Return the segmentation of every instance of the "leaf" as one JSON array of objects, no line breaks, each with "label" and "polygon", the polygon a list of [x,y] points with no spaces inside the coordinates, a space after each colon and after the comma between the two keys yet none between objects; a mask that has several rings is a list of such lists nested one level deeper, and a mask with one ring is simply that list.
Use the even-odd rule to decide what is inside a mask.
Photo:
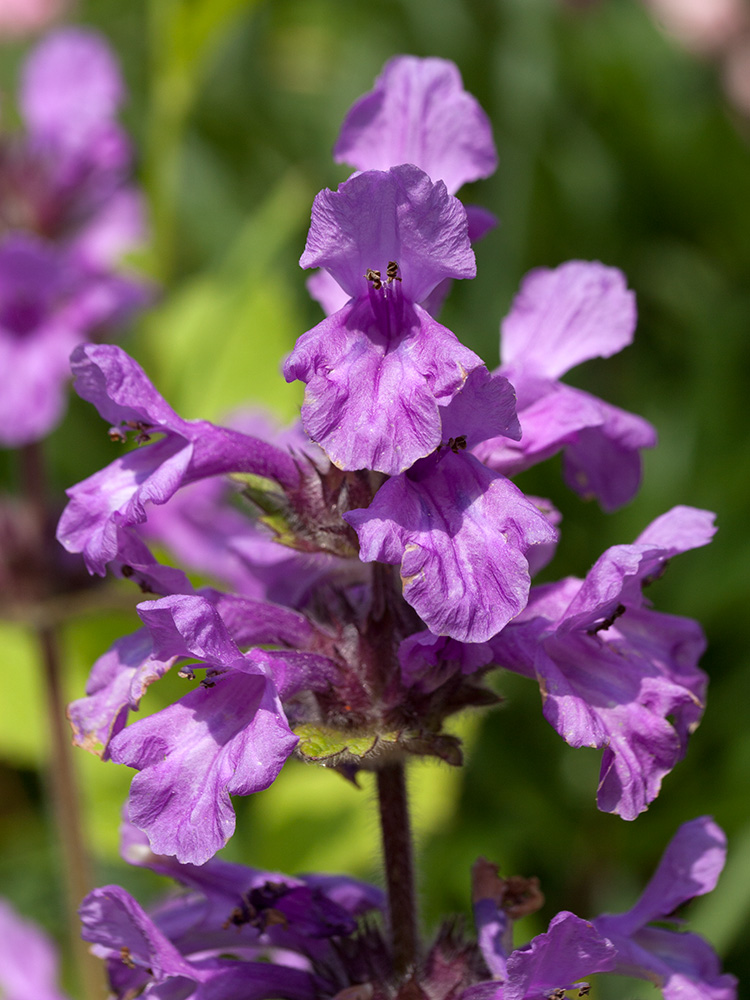
[{"label": "leaf", "polygon": [[0,621],[0,644],[5,662],[12,668],[5,675],[3,696],[0,700],[0,755],[5,760],[21,766],[38,766],[46,759],[48,752],[48,729],[45,718],[45,704],[37,646],[33,635],[24,627]]},{"label": "leaf", "polygon": [[219,267],[186,283],[144,320],[142,344],[151,361],[146,363],[161,391],[182,416],[218,420],[240,404],[267,407],[288,421],[298,414],[302,390],[286,385],[279,371],[281,358],[289,351],[304,324],[291,304],[293,299],[284,277],[272,270],[277,252],[296,231],[298,220],[308,200],[308,192],[293,174],[286,176],[247,222]]}]

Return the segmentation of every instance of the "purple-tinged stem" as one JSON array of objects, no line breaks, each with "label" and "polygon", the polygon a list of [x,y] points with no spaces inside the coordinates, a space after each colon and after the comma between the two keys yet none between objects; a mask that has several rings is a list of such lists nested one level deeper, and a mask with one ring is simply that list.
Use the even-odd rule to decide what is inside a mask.
[{"label": "purple-tinged stem", "polygon": [[404,763],[400,761],[387,763],[376,771],[385,873],[388,900],[394,971],[400,977],[404,977],[416,962],[418,943],[414,866]]},{"label": "purple-tinged stem", "polygon": [[[86,1000],[100,1000],[104,993],[101,963],[89,954],[88,947],[81,937],[78,907],[82,899],[93,887],[88,854],[85,845],[81,819],[80,798],[75,775],[71,737],[66,717],[58,630],[50,624],[37,624],[35,631],[39,646],[45,693],[47,721],[51,745],[51,758],[49,764],[48,785],[63,862],[66,888],[66,911],[71,947],[82,996]],[[46,487],[41,446],[36,443],[25,446],[20,452],[24,495],[34,513],[37,543],[33,571],[37,581],[37,599],[43,600],[53,588],[45,552],[45,528],[47,517]]]}]

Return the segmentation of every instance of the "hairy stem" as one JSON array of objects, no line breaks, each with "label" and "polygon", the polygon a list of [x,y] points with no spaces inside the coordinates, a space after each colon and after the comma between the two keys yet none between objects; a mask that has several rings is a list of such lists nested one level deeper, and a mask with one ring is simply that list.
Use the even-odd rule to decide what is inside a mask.
[{"label": "hairy stem", "polygon": [[417,956],[417,933],[416,900],[412,845],[404,765],[401,761],[388,763],[377,770],[377,782],[386,884],[387,888],[394,969],[397,975],[403,977],[413,966]]}]

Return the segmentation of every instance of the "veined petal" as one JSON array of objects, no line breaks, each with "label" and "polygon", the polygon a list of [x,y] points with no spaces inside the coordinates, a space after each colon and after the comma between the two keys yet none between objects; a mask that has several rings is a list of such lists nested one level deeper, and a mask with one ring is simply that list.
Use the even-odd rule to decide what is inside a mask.
[{"label": "veined petal", "polygon": [[503,1000],[530,1000],[547,996],[558,989],[569,990],[576,981],[594,973],[608,971],[614,968],[616,951],[612,944],[598,933],[593,925],[564,910],[553,918],[546,933],[537,936],[525,947],[512,952],[507,961],[508,978],[504,986]]},{"label": "veined petal", "polygon": [[684,752],[679,733],[668,720],[669,716],[693,705],[694,698],[690,690],[662,672],[657,665],[646,661],[637,650],[624,643],[601,641],[598,637],[578,634],[546,640],[537,657],[536,668],[543,696],[545,718],[571,746],[604,748],[597,801],[602,811],[615,812],[625,819],[634,819],[658,795],[663,777],[673,768]]},{"label": "veined petal", "polygon": [[645,926],[649,921],[668,919],[676,907],[713,889],[723,868],[726,854],[726,836],[710,816],[703,816],[682,825],[668,846],[654,874],[638,902],[627,912],[620,914],[604,914],[593,921],[598,931],[611,940],[617,949],[616,972],[641,978],[660,986],[666,1000],[734,1000],[737,994],[737,982],[734,976],[722,974],[718,957],[709,944],[695,934],[666,928]]},{"label": "veined petal", "polygon": [[637,318],[634,294],[628,290],[622,272],[597,262],[569,261],[552,270],[544,268],[534,270],[526,276],[509,314],[502,323],[501,356],[503,364],[521,368],[529,375],[555,380],[581,362],[596,357],[608,357],[620,351],[632,341]]},{"label": "veined petal", "polygon": [[86,696],[71,703],[68,708],[68,715],[73,731],[73,744],[109,759],[109,742],[125,727],[129,711],[137,710],[147,687],[165,674],[175,662],[176,656],[161,658],[155,656],[151,637],[146,629],[139,630],[116,641],[110,650],[95,662],[86,686]]},{"label": "veined petal", "polygon": [[661,574],[668,560],[678,554],[709,543],[716,530],[713,526],[714,515],[710,512],[680,506],[663,515],[643,532],[636,543],[612,546],[602,554],[589,572],[568,608],[561,631],[569,631],[596,628],[615,613],[620,605],[630,608],[639,608],[644,602],[641,591],[645,582]]},{"label": "veined petal", "polygon": [[434,690],[448,678],[456,673],[469,674],[493,662],[494,657],[490,644],[482,642],[463,643],[445,636],[437,636],[426,630],[412,634],[399,644],[398,657],[404,683],[410,686],[417,686],[420,691],[427,692]]},{"label": "veined petal", "polygon": [[82,937],[119,957],[125,954],[133,964],[148,972],[157,983],[173,977],[184,977],[197,983],[205,979],[207,974],[184,959],[171,942],[166,938],[136,901],[121,886],[109,885],[92,891],[83,901],[79,911],[82,923]]},{"label": "veined petal", "polygon": [[201,865],[225,844],[234,831],[235,819],[229,794],[248,794],[270,786],[295,746],[298,738],[291,732],[277,695],[265,675],[234,672],[216,678],[213,688],[200,687],[167,708],[126,728],[111,742],[111,759],[139,769],[131,785],[129,808],[131,822],[146,832],[155,854],[175,855],[180,861]]},{"label": "veined petal", "polygon": [[102,418],[114,427],[124,424],[142,424],[156,433],[169,431],[186,436],[190,425],[176,414],[154,387],[141,366],[119,347],[107,344],[86,344],[79,347],[71,357],[71,367],[75,380],[75,388],[78,395],[95,406]]},{"label": "veined petal", "polygon": [[631,964],[628,974],[650,979],[659,978],[664,1000],[736,1000],[738,993],[738,981],[732,974],[722,974],[720,960],[711,945],[696,934],[672,931],[657,927],[646,927],[634,934],[627,951],[621,939],[616,940],[620,967],[620,948],[630,960]]},{"label": "veined petal", "polygon": [[[262,440],[203,421],[186,421],[176,415],[151,384],[141,367],[122,350],[112,345],[81,345],[72,356],[78,394],[95,404],[102,415],[112,423],[114,436],[124,436],[131,429],[147,444],[119,458],[109,466],[68,490],[69,501],[58,526],[58,539],[69,552],[83,552],[90,572],[104,575],[106,564],[118,554],[118,528],[139,524],[146,520],[145,503],[164,504],[179,488],[197,480],[230,472],[249,472],[275,480],[285,487],[296,485],[299,477],[292,455]],[[165,434],[164,438],[148,444],[152,434]]]},{"label": "veined petal", "polygon": [[336,192],[326,189],[317,195],[313,206],[311,226],[300,264],[303,268],[325,267],[350,297],[362,297],[368,292],[367,269],[379,270],[385,280],[388,262],[398,263],[401,291],[407,300],[418,304],[444,278],[470,278],[475,276],[476,264],[469,240],[466,212],[460,202],[448,194],[442,181],[434,184],[422,170],[408,163],[384,171],[369,171],[354,176],[340,185]]},{"label": "veined petal", "polygon": [[[493,469],[506,475],[514,475],[564,450],[564,478],[569,487],[584,497],[596,497],[605,510],[612,511],[631,500],[640,485],[642,466],[640,450],[656,446],[656,431],[642,418],[612,406],[584,392],[559,383],[546,383],[540,395],[540,384],[534,386],[534,401],[519,409],[522,436],[517,444],[501,437],[479,443],[474,453]],[[508,377],[513,384],[513,371],[507,370]],[[524,387],[521,381],[519,395],[523,397]]]},{"label": "veined petal", "polygon": [[367,510],[351,511],[343,516],[358,531],[362,560],[400,563],[405,597],[433,632],[463,641],[482,642],[501,630],[527,604],[530,576],[524,553],[529,546],[554,540],[556,530],[511,482],[486,470],[472,455],[446,453],[441,460],[418,468],[419,477],[403,475],[389,480],[381,488]]},{"label": "veined petal", "polygon": [[714,524],[716,516],[713,512],[688,506],[678,505],[654,520],[636,539],[636,544],[652,545],[661,549],[667,558],[680,553],[708,544],[712,539],[717,530]]},{"label": "veined petal", "polygon": [[204,597],[197,595],[172,595],[157,601],[149,601],[138,605],[137,612],[148,628],[154,645],[155,654],[161,656],[196,658],[212,665],[233,666],[242,659],[242,654],[229,633],[216,607]]},{"label": "veined petal", "polygon": [[515,393],[509,381],[501,375],[489,373],[482,365],[471,372],[462,388],[441,411],[443,441],[463,439],[470,450],[482,441],[499,435],[512,440],[520,440],[521,430],[516,414]]},{"label": "veined petal", "polygon": [[642,474],[641,449],[656,447],[657,435],[652,425],[642,418],[598,400],[603,418],[600,425],[581,429],[574,440],[566,448],[564,454],[564,478],[570,488],[586,499],[595,497],[605,511],[612,512],[632,500],[640,485]]},{"label": "veined petal", "polygon": [[118,555],[118,527],[140,523],[146,519],[145,503],[165,503],[183,483],[193,454],[193,446],[180,437],[169,436],[151,445],[129,452],[104,469],[68,490],[69,503],[63,512],[57,531],[58,540],[70,552],[82,552],[89,572],[104,575],[106,564]]},{"label": "veined petal", "polygon": [[482,364],[479,357],[460,344],[455,335],[419,308],[396,296],[383,305],[384,313],[367,298],[352,302],[301,337],[285,365],[284,374],[289,381],[297,377],[308,384],[301,416],[306,431],[326,452],[333,463],[344,469],[370,468],[394,476],[435,450],[441,442],[441,415],[437,404],[448,402],[465,383],[468,373]]},{"label": "veined petal", "polygon": [[266,1000],[270,997],[283,997],[287,1000],[316,1000],[319,995],[318,983],[313,975],[309,972],[286,965],[273,964],[266,961],[234,963],[236,967],[230,967],[214,975],[207,981],[201,984],[191,996],[191,1000]]},{"label": "veined petal", "polygon": [[385,169],[403,163],[416,164],[434,180],[443,180],[449,192],[454,193],[465,183],[489,176],[496,170],[497,158],[489,120],[477,101],[464,90],[460,74],[454,63],[441,59],[397,56],[386,64],[372,91],[360,98],[347,114],[334,150],[334,160],[345,162],[360,170]]}]

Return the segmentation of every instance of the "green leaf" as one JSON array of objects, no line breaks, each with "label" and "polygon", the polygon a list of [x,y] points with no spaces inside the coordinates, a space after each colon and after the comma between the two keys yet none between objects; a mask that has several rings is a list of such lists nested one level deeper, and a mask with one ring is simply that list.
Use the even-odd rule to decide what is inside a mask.
[{"label": "green leaf", "polygon": [[185,417],[219,419],[241,404],[269,408],[282,419],[290,420],[298,414],[302,390],[297,386],[288,386],[279,373],[280,360],[289,350],[304,325],[295,310],[286,278],[272,270],[276,254],[294,232],[308,199],[308,191],[293,174],[283,178],[258,211],[247,222],[219,267],[185,284],[144,320],[141,354],[148,354],[147,367],[171,404]]},{"label": "green leaf", "polygon": [[349,760],[363,760],[373,754],[380,741],[378,733],[349,733],[327,727],[304,723],[293,730],[300,740],[296,752],[308,761],[329,764],[345,757]]},{"label": "green leaf", "polygon": [[45,722],[45,703],[37,645],[32,633],[24,627],[0,621],[0,642],[5,663],[12,668],[5,673],[3,697],[0,701],[0,755],[4,760],[20,766],[38,765],[47,757],[49,744],[47,726]]}]

